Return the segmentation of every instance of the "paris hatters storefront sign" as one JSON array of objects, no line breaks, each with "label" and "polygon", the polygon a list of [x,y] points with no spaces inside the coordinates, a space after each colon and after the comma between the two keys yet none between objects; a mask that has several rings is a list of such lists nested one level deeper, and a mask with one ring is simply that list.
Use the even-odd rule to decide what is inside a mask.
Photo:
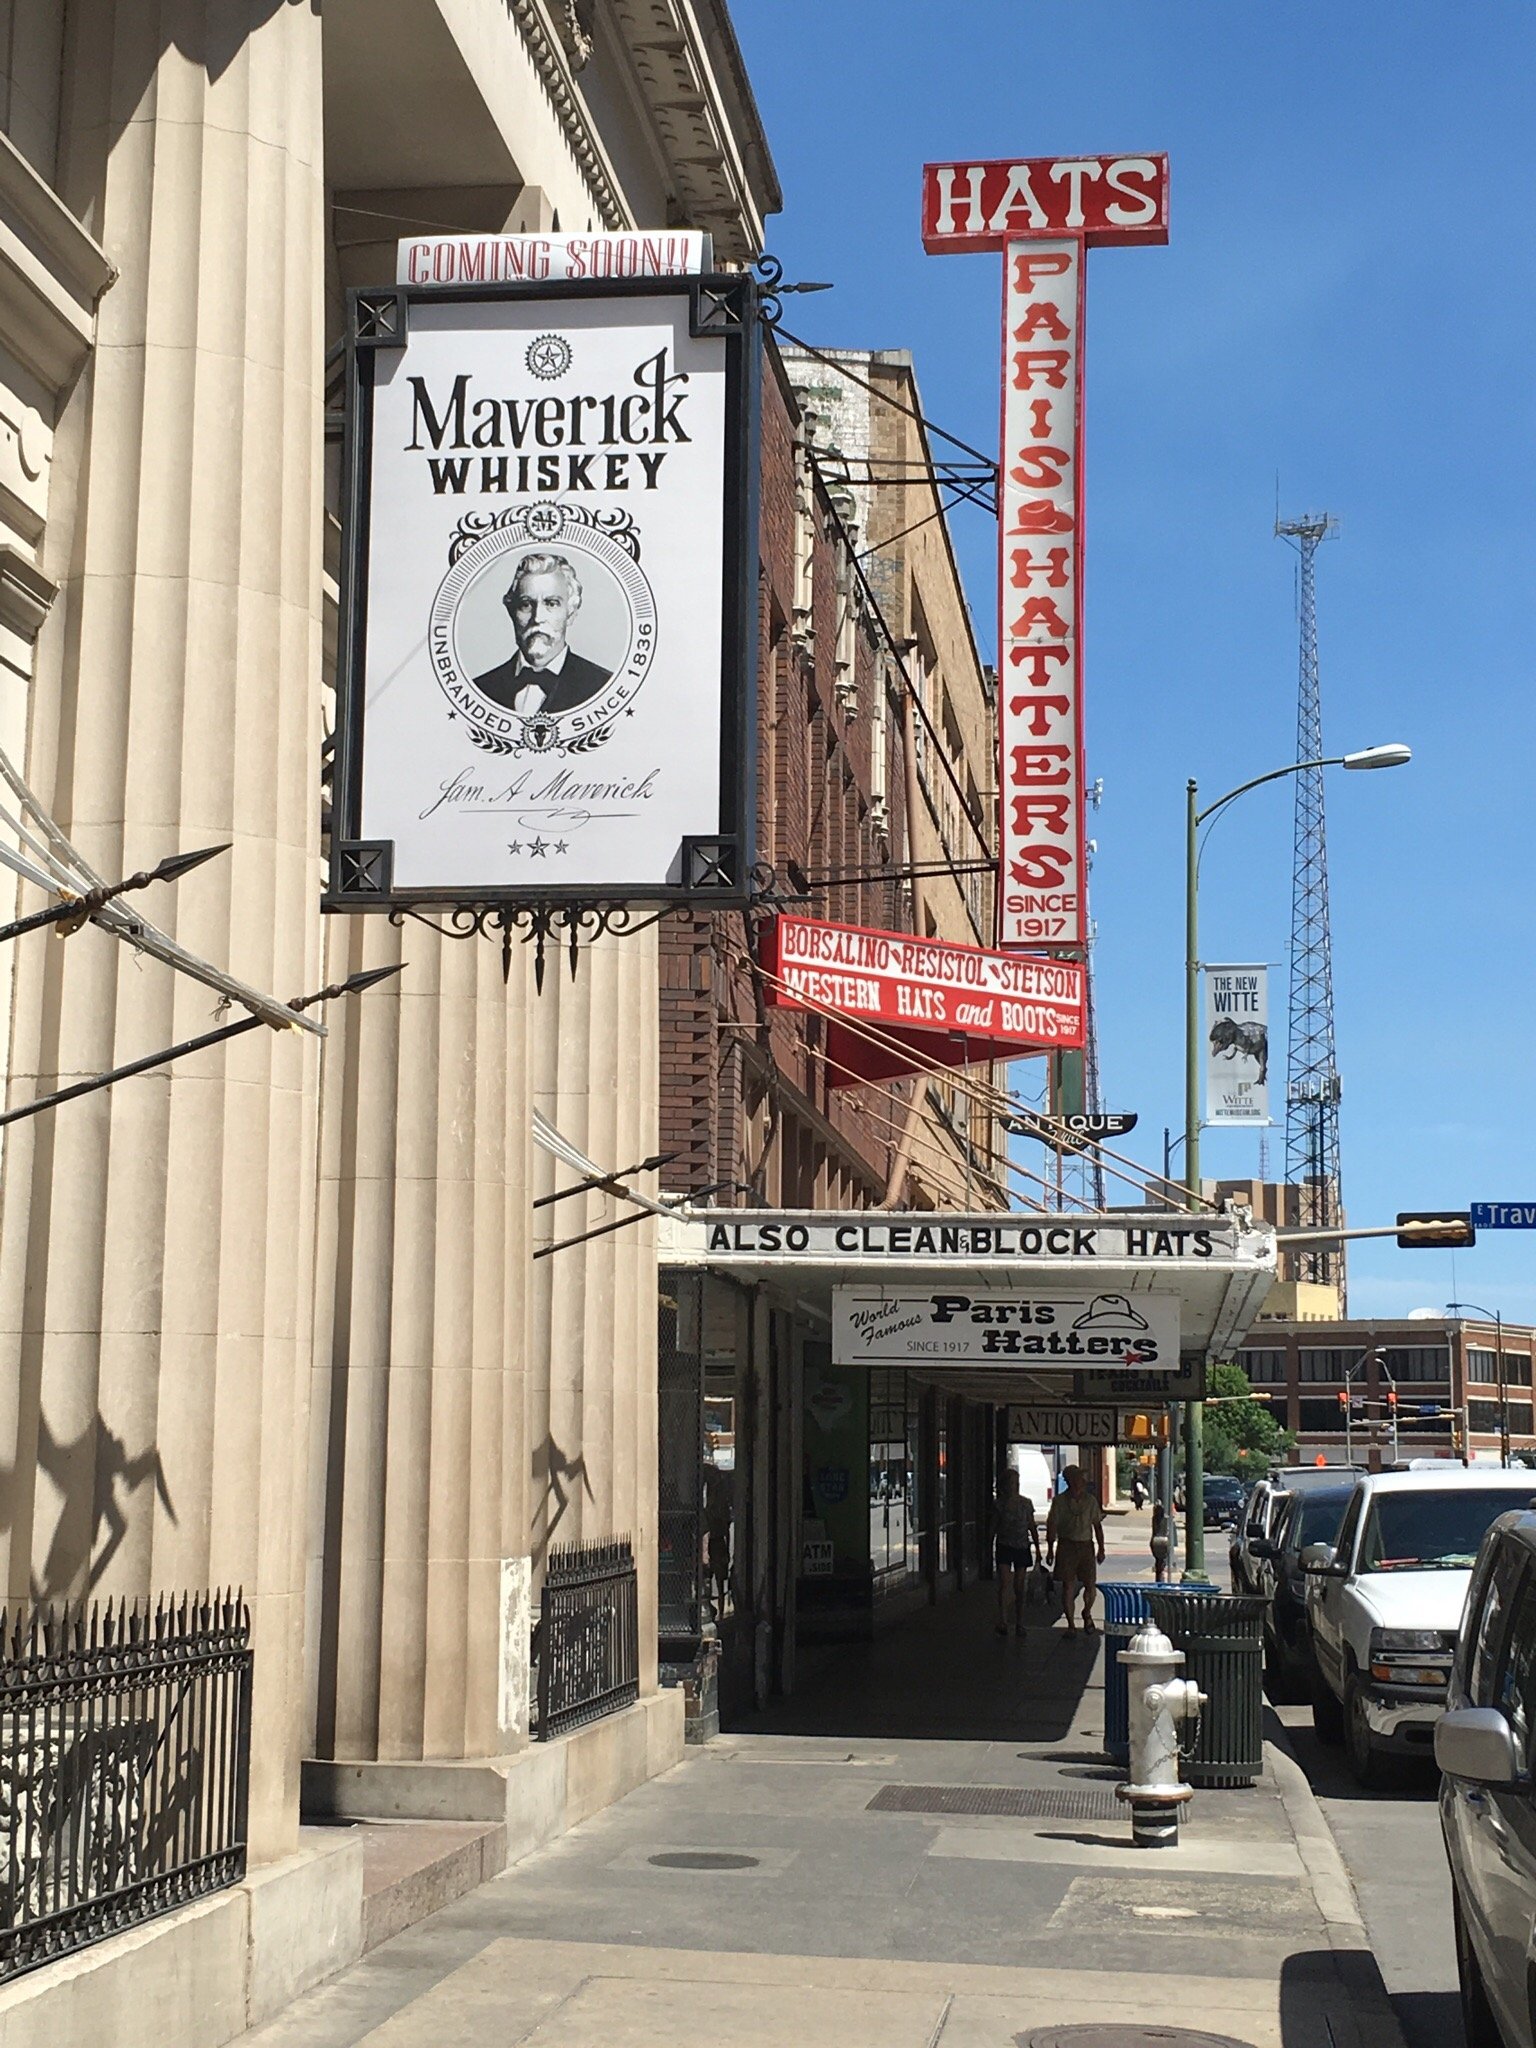
[{"label": "paris hatters storefront sign", "polygon": [[742,553],[749,540],[754,289],[742,278],[697,276],[353,294],[349,362],[349,512],[332,908],[496,901],[530,894],[667,902],[703,891],[731,901],[746,870],[743,736],[753,659]]}]

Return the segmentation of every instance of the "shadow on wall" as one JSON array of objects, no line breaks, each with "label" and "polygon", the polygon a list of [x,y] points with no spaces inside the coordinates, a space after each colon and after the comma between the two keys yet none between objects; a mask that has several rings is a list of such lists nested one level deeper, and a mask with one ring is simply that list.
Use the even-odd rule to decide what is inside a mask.
[{"label": "shadow on wall", "polygon": [[547,1551],[572,1499],[565,1482],[579,1480],[581,1489],[589,1500],[595,1501],[595,1493],[587,1472],[584,1454],[571,1460],[551,1434],[544,1441],[533,1461],[536,1500],[538,1496],[538,1483],[542,1478],[555,1507],[543,1532],[542,1548]]},{"label": "shadow on wall", "polygon": [[[95,1418],[75,1439],[56,1439],[45,1417],[39,1414],[35,1465],[55,1483],[63,1502],[46,1558],[30,1580],[33,1601],[77,1599],[98,1587],[128,1532],[127,1497],[152,1478],[156,1493],[174,1525],[178,1519],[158,1450],[149,1449],[131,1458],[122,1439]],[[0,1527],[14,1528],[18,1502],[33,1499],[33,1486],[19,1488],[17,1466],[0,1476]],[[90,1491],[90,1514],[78,1513],[80,1498]]]}]

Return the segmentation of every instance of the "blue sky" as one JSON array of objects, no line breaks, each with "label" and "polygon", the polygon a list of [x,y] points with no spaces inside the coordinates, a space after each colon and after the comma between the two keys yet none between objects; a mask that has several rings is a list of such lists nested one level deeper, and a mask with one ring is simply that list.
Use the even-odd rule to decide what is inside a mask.
[{"label": "blue sky", "polygon": [[[1342,526],[1318,557],[1325,748],[1407,740],[1415,764],[1376,776],[1330,775],[1328,804],[1345,1202],[1355,1224],[1474,1199],[1536,1199],[1531,781],[1536,432],[1533,374],[1536,12],[1521,0],[1261,5],[1255,0],[955,0],[738,0],[733,10],[786,195],[768,240],[792,277],[834,280],[835,291],[786,301],[786,326],[822,345],[910,347],[930,415],[982,448],[996,444],[998,257],[925,257],[917,228],[924,159],[1166,150],[1172,159],[1170,246],[1093,252],[1088,282],[1085,674],[1090,774],[1105,781],[1093,882],[1102,1055],[1108,1105],[1140,1112],[1131,1150],[1155,1161],[1164,1124],[1182,1125],[1182,790],[1194,774],[1206,798],[1293,758],[1297,654],[1292,554],[1272,536],[1277,476],[1283,513],[1326,508]],[[1244,799],[1220,824],[1201,874],[1204,958],[1287,960],[1292,797],[1283,783]],[[1536,1235],[1498,1232],[1464,1253],[1400,1253],[1390,1239],[1351,1251],[1352,1311],[1387,1315],[1461,1296],[1536,1321]],[[952,521],[981,638],[994,644],[995,525],[963,508]],[[1212,1131],[1203,1140],[1206,1173],[1255,1173],[1256,1134]],[[1279,1178],[1284,1133],[1274,1131],[1269,1163]]]}]

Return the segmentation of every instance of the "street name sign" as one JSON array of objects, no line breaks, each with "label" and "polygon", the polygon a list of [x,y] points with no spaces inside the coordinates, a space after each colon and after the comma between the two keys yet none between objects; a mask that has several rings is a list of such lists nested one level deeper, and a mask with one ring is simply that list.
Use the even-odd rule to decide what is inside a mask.
[{"label": "street name sign", "polygon": [[1470,1218],[1473,1229],[1536,1229],[1536,1201],[1526,1203],[1504,1202],[1475,1202],[1470,1205]]}]

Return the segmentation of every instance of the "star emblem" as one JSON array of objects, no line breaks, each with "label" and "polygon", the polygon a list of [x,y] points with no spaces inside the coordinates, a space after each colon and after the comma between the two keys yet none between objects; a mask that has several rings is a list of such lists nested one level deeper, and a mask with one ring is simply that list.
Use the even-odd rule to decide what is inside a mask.
[{"label": "star emblem", "polygon": [[548,849],[546,843],[540,838],[536,837],[529,845],[528,851],[531,857],[543,857]]},{"label": "star emblem", "polygon": [[508,845],[508,851],[510,855],[519,855],[522,851],[522,847],[521,842],[513,842]]},{"label": "star emblem", "polygon": [[556,854],[565,854],[568,850],[568,846],[567,842],[560,841],[555,843],[553,850]]}]

